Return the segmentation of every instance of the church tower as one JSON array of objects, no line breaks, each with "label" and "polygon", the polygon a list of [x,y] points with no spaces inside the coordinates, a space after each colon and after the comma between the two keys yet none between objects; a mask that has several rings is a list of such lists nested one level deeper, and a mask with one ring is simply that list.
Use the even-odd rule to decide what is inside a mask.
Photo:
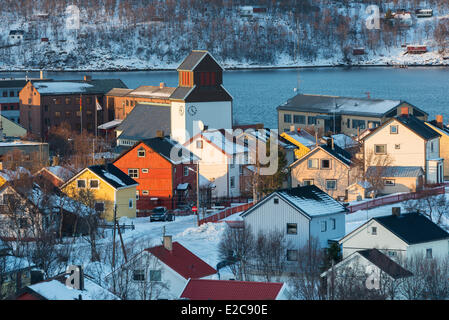
[{"label": "church tower", "polygon": [[208,51],[200,50],[194,50],[190,54],[181,64],[177,70],[179,75],[178,86],[170,97],[171,103],[171,131],[172,137],[182,143],[186,141],[202,130],[207,129],[232,129],[232,97],[223,86],[223,72],[224,70]]}]

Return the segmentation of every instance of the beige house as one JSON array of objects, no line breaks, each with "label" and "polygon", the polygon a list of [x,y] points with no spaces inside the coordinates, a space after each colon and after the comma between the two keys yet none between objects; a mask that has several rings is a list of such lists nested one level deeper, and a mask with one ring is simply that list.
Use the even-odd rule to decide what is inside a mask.
[{"label": "beige house", "polygon": [[372,186],[369,182],[365,182],[359,181],[354,183],[347,187],[346,192],[346,198],[347,202],[360,201],[364,200],[369,197],[369,194],[372,188]]},{"label": "beige house", "polygon": [[351,159],[352,155],[348,152],[337,146],[329,143],[331,145],[320,145],[299,159],[290,166],[291,170],[291,175],[292,187],[312,185],[315,185],[326,192],[334,198],[346,198],[346,189],[355,181],[355,171],[351,167],[352,163]]},{"label": "beige house", "polygon": [[367,177],[375,176],[383,180],[383,186],[381,190],[377,190],[382,194],[391,194],[405,192],[407,193],[421,190],[424,184],[424,172],[422,168],[418,166],[392,166],[388,167],[368,167],[366,174]]},{"label": "beige house", "polygon": [[426,122],[428,114],[420,109],[404,101],[396,100],[388,100],[365,98],[353,98],[333,96],[299,94],[277,107],[278,115],[278,126],[279,132],[283,132],[290,131],[290,126],[294,125],[302,129],[308,128],[312,128],[316,130],[321,134],[325,134],[329,132],[338,133],[343,133],[352,136],[356,135],[368,128],[375,128],[379,126],[389,119],[400,114],[402,107],[408,107],[409,113]]},{"label": "beige house", "polygon": [[[444,182],[444,170],[443,166],[444,162],[440,155],[440,134],[428,126],[422,121],[412,115],[408,114],[408,108],[403,108],[401,116],[392,118],[366,136],[363,140],[364,142],[365,171],[372,167],[395,167],[394,176],[388,176],[390,173],[382,173],[385,179],[386,186],[393,186],[387,179],[399,178],[403,184],[410,186],[411,180],[415,179],[419,179],[420,175],[417,170],[413,170],[414,176],[403,176],[403,171],[409,171],[410,168],[420,167],[424,172],[424,184],[436,184]],[[398,193],[398,188],[396,187],[390,190]],[[401,166],[405,170],[400,170]]]}]

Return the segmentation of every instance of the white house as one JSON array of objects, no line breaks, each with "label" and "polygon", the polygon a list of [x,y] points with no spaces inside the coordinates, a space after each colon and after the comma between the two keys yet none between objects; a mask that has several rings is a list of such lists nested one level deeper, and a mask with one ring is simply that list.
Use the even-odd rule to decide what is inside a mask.
[{"label": "white house", "polygon": [[342,283],[340,280],[347,281],[346,273],[350,270],[355,272],[360,281],[359,285],[366,286],[366,280],[372,273],[378,277],[379,282],[385,281],[389,282],[412,276],[414,275],[410,272],[384,254],[376,249],[368,249],[354,252],[346,258],[325,272],[321,274],[321,277],[327,280],[327,291],[328,297],[331,297],[333,288]]},{"label": "white house", "polygon": [[11,44],[15,44],[20,43],[23,39],[25,32],[22,30],[10,30],[9,35],[9,41]]},{"label": "white house", "polygon": [[324,248],[328,246],[329,242],[341,239],[345,233],[345,207],[316,186],[311,185],[302,187],[281,190],[273,193],[245,212],[241,214],[245,224],[251,227],[252,231],[256,234],[277,231],[284,233],[287,240],[291,246],[287,253],[287,259],[290,261],[295,261],[297,257],[297,250],[305,246],[310,239],[314,238],[318,239],[320,247]]},{"label": "white house", "polygon": [[234,142],[231,130],[208,130],[196,135],[183,145],[202,160],[199,161],[199,174],[213,186],[212,197],[233,197],[240,196],[240,179],[241,169],[247,148]]},{"label": "white house", "polygon": [[123,287],[126,286],[128,290],[128,299],[146,300],[163,299],[175,299],[179,298],[190,279],[208,279],[213,278],[217,271],[183,246],[177,242],[172,242],[172,236],[164,236],[163,241],[163,245],[153,247],[144,250],[117,270],[105,277],[109,284]]},{"label": "white house", "polygon": [[370,133],[364,139],[364,147],[365,169],[368,170],[370,166],[376,166],[381,165],[398,167],[420,167],[424,170],[425,183],[430,184],[442,183],[444,180],[444,160],[440,155],[440,141],[441,135],[437,132],[429,127],[424,122],[409,114],[408,113],[408,107],[404,107],[401,115],[390,119]]},{"label": "white house", "polygon": [[399,208],[395,208],[392,215],[373,218],[348,234],[339,241],[342,247],[343,258],[348,258],[353,252],[369,249],[377,249],[384,253],[390,257],[399,259],[419,255],[429,258],[439,257],[444,258],[448,257],[449,251],[449,234],[422,214],[416,213],[401,214]]}]

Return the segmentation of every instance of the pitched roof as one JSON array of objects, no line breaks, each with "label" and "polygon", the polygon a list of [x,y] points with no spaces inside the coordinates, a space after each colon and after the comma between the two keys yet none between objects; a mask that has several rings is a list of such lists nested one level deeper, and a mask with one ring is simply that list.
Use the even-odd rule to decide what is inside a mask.
[{"label": "pitched roof", "polygon": [[[303,111],[308,112],[334,113],[338,114],[346,114],[381,117],[404,102],[397,100],[385,100],[379,99],[357,98],[344,97],[320,95],[300,94],[297,95],[278,107],[278,110]],[[336,104],[338,108],[334,108]]]},{"label": "pitched roof", "polygon": [[206,61],[208,65],[213,64],[217,66],[222,69],[222,68],[216,61],[208,51],[202,50],[193,50],[184,60],[177,69],[179,71],[183,70],[186,71],[193,71],[198,65],[198,64],[204,60],[208,60]]},{"label": "pitched roof", "polygon": [[232,97],[222,85],[218,86],[186,87],[180,87],[176,88],[173,93],[170,97],[170,99],[175,100],[182,100],[190,102],[218,101],[232,101],[233,99]]},{"label": "pitched roof", "polygon": [[159,259],[162,262],[186,279],[191,279],[200,278],[215,274],[217,271],[179,243],[177,242],[173,242],[171,251],[167,250],[163,245],[158,246],[147,249],[145,251],[149,252]]},{"label": "pitched roof", "polygon": [[81,295],[82,300],[120,300],[120,298],[116,296],[108,290],[95,283],[90,277],[84,275],[84,290],[77,290],[66,286],[65,283],[67,276],[65,274],[28,286],[26,292],[37,293],[39,297],[48,300],[78,300],[80,295]]},{"label": "pitched roof", "polygon": [[348,166],[351,165],[352,154],[349,152],[341,148],[337,145],[334,144],[334,147],[328,146],[326,143],[325,145],[321,145],[320,148],[321,148]]},{"label": "pitched roof", "polygon": [[442,136],[436,131],[430,127],[426,125],[424,121],[420,120],[414,116],[412,115],[401,115],[403,116],[398,116],[394,118],[410,129],[420,136],[427,140],[437,138]]},{"label": "pitched roof", "polygon": [[276,191],[266,198],[245,212],[241,214],[242,218],[252,212],[266,201],[274,196],[278,195],[299,211],[302,212],[309,217],[345,212],[346,208],[340,203],[334,199],[329,195],[314,185],[306,186]]},{"label": "pitched roof", "polygon": [[162,88],[159,86],[141,86],[131,91],[126,95],[132,97],[154,98],[163,98],[167,99],[172,95],[176,88],[174,87],[169,87],[163,86]]},{"label": "pitched roof", "polygon": [[440,124],[435,120],[433,120],[426,123],[431,125],[430,127],[433,129],[437,130],[437,132],[441,132],[446,135],[449,135],[449,127],[445,126],[447,125],[442,125],[440,128]]},{"label": "pitched roof", "polygon": [[393,215],[372,218],[404,241],[410,245],[427,242],[449,239],[449,233],[444,230],[423,215],[418,213],[410,213],[406,214],[402,214],[398,217]]},{"label": "pitched roof", "polygon": [[316,145],[316,140],[314,136],[309,133],[305,130],[300,130],[298,131],[289,131],[282,134],[283,135],[287,135],[293,140],[307,147],[311,147]]},{"label": "pitched roof", "polygon": [[418,177],[424,174],[422,167],[416,166],[390,166],[386,167],[376,166],[371,166],[367,168],[366,174],[369,178],[369,176],[379,176],[383,178],[394,177]]},{"label": "pitched roof", "polygon": [[157,130],[162,130],[167,135],[171,135],[171,108],[166,106],[156,106],[152,105],[138,104],[133,109],[121,123],[116,130],[121,132],[119,139],[142,140],[157,137]]},{"label": "pitched roof", "polygon": [[[174,164],[187,163],[191,163],[199,159],[199,158],[182,145],[166,136],[167,137],[161,138],[158,137],[144,140],[142,140],[143,143],[172,163]],[[178,151],[174,153],[174,151]]]},{"label": "pitched roof", "polygon": [[100,165],[90,166],[88,169],[92,171],[102,179],[104,180],[113,187],[117,189],[117,188],[121,188],[129,186],[137,185],[137,182],[122,171],[112,164],[108,164],[104,165]]},{"label": "pitched roof", "polygon": [[188,283],[180,297],[192,300],[275,300],[281,292],[283,287],[283,283],[252,282],[246,281],[220,280],[192,279]]},{"label": "pitched roof", "polygon": [[413,274],[409,271],[405,269],[381,252],[377,249],[368,249],[366,250],[357,251],[358,255],[359,254],[375,265],[384,272],[386,273],[394,279],[397,279],[412,276]]}]

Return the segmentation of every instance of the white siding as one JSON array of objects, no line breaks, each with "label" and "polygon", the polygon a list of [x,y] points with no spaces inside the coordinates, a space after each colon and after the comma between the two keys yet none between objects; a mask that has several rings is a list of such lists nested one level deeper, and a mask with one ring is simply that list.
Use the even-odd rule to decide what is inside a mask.
[{"label": "white siding", "polygon": [[428,249],[432,249],[432,254],[434,258],[447,258],[449,254],[449,239],[444,239],[446,240],[435,241],[426,243],[422,243],[414,245],[409,246],[409,247],[407,251],[407,256],[419,255],[426,256],[426,250]]},{"label": "white siding", "polygon": [[[298,249],[304,246],[309,239],[309,222],[308,218],[300,213],[281,198],[276,196],[270,196],[267,200],[244,218],[245,224],[250,226],[256,236],[259,232],[265,233],[280,230],[286,236],[286,240],[291,242],[290,249]],[[297,223],[297,235],[287,234],[287,223]],[[274,204],[274,198],[279,199],[279,204]]]}]

